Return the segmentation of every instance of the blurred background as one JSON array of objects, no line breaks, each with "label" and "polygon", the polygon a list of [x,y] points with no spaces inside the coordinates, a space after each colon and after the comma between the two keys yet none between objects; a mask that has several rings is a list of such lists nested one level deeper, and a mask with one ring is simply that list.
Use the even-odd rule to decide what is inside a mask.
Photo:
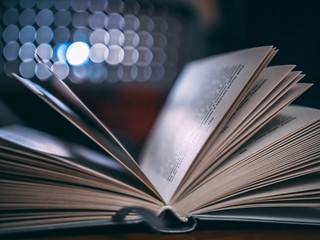
[{"label": "blurred background", "polygon": [[12,123],[22,123],[82,143],[87,141],[78,131],[11,77],[12,72],[45,85],[51,74],[35,61],[34,52],[38,53],[52,68],[106,124],[124,144],[135,157],[138,153],[170,89],[182,68],[188,61],[220,53],[254,46],[273,45],[281,49],[271,64],[297,64],[297,70],[302,70],[306,75],[303,82],[311,82],[316,85],[295,102],[299,104],[320,108],[320,75],[319,71],[320,41],[320,18],[318,1],[281,1],[271,0],[265,1],[243,0],[172,0],[168,1],[152,0],[4,0],[0,1],[0,80],[0,126]]}]

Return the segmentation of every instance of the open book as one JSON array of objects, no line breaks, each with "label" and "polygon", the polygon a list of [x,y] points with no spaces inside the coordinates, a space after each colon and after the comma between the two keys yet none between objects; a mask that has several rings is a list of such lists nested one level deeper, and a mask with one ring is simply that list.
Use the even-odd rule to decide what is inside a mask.
[{"label": "open book", "polygon": [[[51,82],[56,95],[37,84],[14,74],[15,78],[46,102],[98,145],[106,153],[96,152],[86,147],[77,145],[25,126],[12,125],[0,128],[0,233],[6,233],[52,229],[148,222],[159,231],[186,231],[194,229],[197,221],[250,221],[320,225],[320,110],[297,106],[288,106],[292,101],[309,88],[311,84],[297,82],[304,76],[300,71],[294,71],[294,65],[266,67],[278,50],[271,46],[265,46],[228,53],[192,62],[185,67],[172,90],[147,140],[139,161],[135,161],[112,133],[54,73]],[[174,219],[182,224],[170,224]],[[38,61],[45,63],[38,56]]]}]

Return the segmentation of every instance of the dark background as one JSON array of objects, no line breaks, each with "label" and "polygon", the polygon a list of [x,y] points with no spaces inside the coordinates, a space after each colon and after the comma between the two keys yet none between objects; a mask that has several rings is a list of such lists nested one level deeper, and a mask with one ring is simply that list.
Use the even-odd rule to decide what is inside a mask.
[{"label": "dark background", "polygon": [[[175,71],[170,71],[170,66],[164,65],[170,74],[155,83],[140,82],[120,83],[113,83],[107,80],[100,84],[91,84],[87,83],[79,84],[68,83],[93,110],[115,133],[125,144],[133,155],[137,156],[146,136],[179,72],[185,63],[194,59],[243,48],[266,45],[273,45],[280,50],[271,64],[297,64],[297,70],[302,70],[307,76],[301,81],[315,83],[312,88],[294,103],[320,108],[320,78],[319,74],[320,38],[320,18],[318,1],[281,1],[271,0],[265,1],[243,0],[195,0],[191,1],[151,1],[154,15],[162,13],[161,6],[165,6],[168,12],[181,21],[180,45],[179,58],[175,66]],[[50,109],[35,96],[34,96],[2,72],[0,86],[0,101],[8,107],[1,110],[0,120],[1,126],[13,122],[23,123],[33,127],[50,132],[65,138],[83,143],[88,141],[67,122]],[[138,1],[141,6],[149,7],[151,2],[145,1]],[[2,1],[1,15],[5,12],[6,6]],[[14,112],[15,116],[9,113],[10,109]],[[125,4],[132,2],[124,0]],[[2,33],[4,27],[0,29]],[[2,40],[2,49],[4,44]]]}]

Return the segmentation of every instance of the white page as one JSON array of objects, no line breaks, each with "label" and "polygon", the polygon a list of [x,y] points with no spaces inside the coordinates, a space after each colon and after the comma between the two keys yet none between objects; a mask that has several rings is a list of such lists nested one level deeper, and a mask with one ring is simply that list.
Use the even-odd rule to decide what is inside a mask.
[{"label": "white page", "polygon": [[[135,176],[145,184],[156,194],[160,197],[157,191],[150,181],[143,172],[139,166],[124,149],[117,139],[112,135],[106,127],[101,125],[102,124],[85,106],[81,101],[74,96],[67,96],[76,102],[74,103],[68,102],[78,109],[72,108],[68,105],[39,85],[27,79],[25,79],[15,74],[12,75],[34,93],[64,117],[85,134],[104,150],[131,172]],[[67,88],[65,95],[72,91],[63,84],[61,84]],[[55,78],[55,84],[60,83],[59,79]]]},{"label": "white page", "polygon": [[207,140],[224,118],[230,108],[233,107],[235,101],[255,73],[261,64],[268,62],[274,51],[272,47],[261,47],[236,52],[202,60],[189,64],[182,73],[165,106],[149,139],[141,159],[141,167],[157,188],[166,201],[169,201],[183,177],[201,148]]},{"label": "white page", "polygon": [[[297,138],[305,135],[304,130],[314,124],[319,124],[320,116],[320,111],[316,109],[294,106],[289,106],[284,109],[272,122],[251,139],[246,144],[227,159],[216,171],[216,176],[191,193],[173,206],[183,215],[191,211],[192,208],[202,206],[212,201],[220,200],[228,194],[239,190],[243,187],[258,180],[265,179],[263,176],[257,176],[263,174],[260,170],[269,171],[263,164],[267,164],[272,161],[272,167],[283,173],[285,171],[279,168],[283,162],[278,163],[281,159],[282,148],[279,150],[280,154],[275,158],[266,154],[275,152],[280,147],[288,148],[289,144],[282,146],[282,142],[291,143],[290,136]],[[293,157],[287,159],[284,153],[284,159],[296,163],[299,159],[304,160],[304,157],[300,156],[296,153],[297,158]],[[302,152],[294,146],[291,147],[306,157],[308,156],[309,151]],[[318,139],[311,138],[310,142],[318,141]],[[287,165],[285,169],[290,170],[292,167]],[[318,156],[313,156],[312,159],[318,159]],[[274,148],[273,151],[268,151],[270,148]],[[302,132],[300,136],[299,131]]]},{"label": "white page", "polygon": [[[179,193],[175,194],[175,198],[173,200],[183,197],[183,194],[187,194],[189,190],[190,191],[202,181],[208,181],[212,177],[211,173],[215,174],[216,171],[214,169],[220,164],[239,147],[240,147],[242,143],[251,136],[278,112],[287,105],[294,99],[301,94],[310,87],[310,84],[303,83],[299,83],[293,87],[275,104],[267,111],[259,117],[257,116],[256,121],[251,124],[246,128],[241,131],[241,133],[231,139],[226,139],[222,141],[221,133],[214,141],[215,142],[211,145],[213,149],[217,144],[223,143],[222,147],[217,148],[211,151],[211,156],[206,159],[204,163],[200,163],[202,169],[206,169],[200,173],[199,169],[195,169],[189,170],[190,174],[186,177],[186,181],[180,189],[179,187]],[[239,129],[239,127],[234,128],[232,134],[236,134]],[[235,114],[230,120],[232,120],[236,113]],[[188,188],[188,191],[185,189]]]},{"label": "white page", "polygon": [[[228,146],[235,141],[233,135],[239,132],[246,130],[247,128],[241,130],[241,127],[248,117],[253,118],[258,118],[259,114],[255,114],[254,113],[252,117],[251,114],[267,97],[284,79],[289,73],[295,66],[286,65],[288,66],[282,66],[268,67],[263,71],[246,97],[220,133],[218,137],[214,141],[210,141],[207,143],[205,148],[202,152],[198,157],[208,159],[212,159],[212,157],[219,153],[218,149],[221,148],[221,145]],[[204,172],[200,169],[206,169],[208,164],[212,166],[212,162],[205,161],[207,163],[199,165],[201,164],[194,165],[195,168],[191,170],[189,175],[193,175],[194,178],[198,178],[197,173],[194,171]],[[188,177],[187,182],[193,182],[194,179]],[[298,73],[295,73],[294,76],[298,76]],[[225,147],[222,147],[223,150]],[[192,174],[196,173],[195,175]]]},{"label": "white page", "polygon": [[[213,210],[221,209],[225,209],[230,207],[245,208],[252,206],[257,206],[261,204],[271,207],[273,200],[277,202],[273,205],[277,207],[286,204],[290,206],[295,206],[295,202],[291,203],[288,201],[294,197],[301,200],[310,200],[317,195],[319,200],[319,195],[320,191],[319,186],[320,186],[319,173],[315,171],[309,173],[309,174],[292,179],[286,181],[273,184],[269,186],[263,186],[254,190],[240,195],[235,197],[228,198],[224,201],[220,201],[216,204],[209,205],[206,207],[196,211],[195,213],[202,213],[209,212]],[[303,207],[308,205],[305,201]]]},{"label": "white page", "polygon": [[[263,132],[263,128],[261,131],[263,133],[258,134],[239,149],[229,158],[230,162],[228,165],[234,162],[230,159],[235,159],[236,162],[239,158],[243,159],[255,153],[259,150],[270,145],[275,142],[275,139],[282,139],[287,136],[317,121],[319,121],[320,117],[320,112],[318,109],[314,109],[305,107],[295,106],[288,106],[280,112],[274,120],[266,127],[271,128],[267,132]],[[280,125],[276,125],[280,122],[285,122]],[[274,126],[270,124],[274,122]],[[277,121],[275,120],[280,119]]]},{"label": "white page", "polygon": [[[65,142],[55,137],[40,131],[17,125],[12,125],[0,128],[0,140],[1,144],[0,149],[0,164],[3,157],[6,156],[10,159],[15,160],[19,158],[19,154],[29,155],[31,159],[35,159],[35,163],[40,157],[44,164],[46,162],[45,158],[51,158],[50,162],[60,165],[65,163],[68,167],[73,166],[79,174],[83,171],[89,174],[86,178],[95,177],[101,178],[100,182],[104,182],[107,178],[108,183],[107,187],[114,187],[113,191],[120,191],[125,193],[128,188],[138,196],[142,194],[150,198],[150,193],[144,185],[130,173],[119,163],[113,159],[93,150],[78,145]],[[10,156],[1,150],[13,150],[18,154]],[[32,154],[36,154],[33,158]],[[28,165],[26,161],[23,163]],[[32,163],[29,167],[33,165]]]}]

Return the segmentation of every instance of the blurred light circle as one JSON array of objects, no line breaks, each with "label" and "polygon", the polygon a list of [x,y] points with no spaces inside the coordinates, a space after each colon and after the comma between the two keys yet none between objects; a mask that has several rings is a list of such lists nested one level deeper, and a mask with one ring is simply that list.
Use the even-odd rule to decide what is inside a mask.
[{"label": "blurred light circle", "polygon": [[[128,13],[138,15],[140,14],[140,10],[141,10],[139,2],[142,2],[140,1],[125,1],[125,5],[123,11],[123,13]],[[146,10],[145,8],[142,10]],[[143,2],[146,3],[148,2]]]},{"label": "blurred light circle", "polygon": [[49,78],[52,74],[43,64],[39,63],[37,63],[35,69],[35,73],[38,79],[39,78],[41,80],[45,80]]},{"label": "blurred light circle", "polygon": [[125,21],[124,28],[126,30],[132,30],[136,31],[138,30],[140,26],[140,22],[138,18],[134,15],[130,14],[126,14],[124,17],[124,23]]},{"label": "blurred light circle", "polygon": [[110,13],[106,22],[106,28],[109,29],[123,29],[124,25],[125,25],[125,21],[123,17],[118,13],[112,12],[114,13]]},{"label": "blurred light circle", "polygon": [[139,17],[140,23],[140,29],[144,31],[152,32],[154,28],[154,22],[149,16],[143,15]]},{"label": "blurred light circle", "polygon": [[133,66],[130,71],[130,73],[132,80],[136,80],[138,76],[138,67],[137,66]]},{"label": "blurred light circle", "polygon": [[50,45],[46,43],[43,43],[39,45],[36,49],[36,53],[43,59],[47,61],[48,61],[52,58],[53,54],[53,50]]},{"label": "blurred light circle", "polygon": [[41,9],[48,9],[52,7],[54,2],[55,1],[49,0],[38,0],[37,3],[38,8]]},{"label": "blurred light circle", "polygon": [[136,48],[129,46],[127,46],[123,48],[124,52],[124,57],[122,61],[122,64],[126,66],[130,66],[135,65],[139,58],[139,53]]},{"label": "blurred light circle", "polygon": [[117,65],[107,65],[108,77],[106,80],[108,83],[114,83],[119,82],[120,79],[119,79],[117,71],[117,69],[121,66]]},{"label": "blurred light circle", "polygon": [[107,15],[102,12],[95,12],[89,16],[88,23],[89,27],[91,27],[93,29],[103,29],[107,20]]},{"label": "blurred light circle", "polygon": [[140,33],[139,31],[140,44],[139,42],[140,46],[151,48],[153,46],[154,40],[152,36],[149,32],[145,31],[141,31]]},{"label": "blurred light circle", "polygon": [[39,43],[48,43],[52,40],[53,36],[53,33],[51,28],[46,26],[44,26],[40,27],[37,31],[36,36],[36,41]]},{"label": "blurred light circle", "polygon": [[22,45],[19,51],[19,56],[22,61],[24,61],[30,59],[34,59],[34,55],[35,51],[36,48],[34,44],[30,43],[26,43]]},{"label": "blurred light circle", "polygon": [[122,0],[111,0],[113,1],[109,1],[108,5],[106,10],[107,10],[108,13],[120,13],[122,12],[124,8],[124,4]]},{"label": "blurred light circle", "polygon": [[109,47],[109,51],[107,56],[106,57],[106,62],[111,65],[116,65],[122,62],[124,57],[124,52],[122,48],[120,46],[116,45],[113,45]]},{"label": "blurred light circle", "polygon": [[159,32],[155,32],[153,33],[154,39],[154,46],[161,48],[165,48],[167,45],[167,38],[163,33]]},{"label": "blurred light circle", "polygon": [[27,8],[33,8],[35,5],[37,1],[38,0],[26,0],[28,1],[24,0],[20,0],[20,7],[24,9]]},{"label": "blurred light circle", "polygon": [[150,64],[153,59],[153,55],[151,50],[149,48],[143,47],[139,47],[138,49],[139,55],[139,59],[137,63],[137,65],[142,66],[146,66]]},{"label": "blurred light circle", "polygon": [[117,71],[117,77],[122,80],[123,80],[124,74],[124,70],[123,66],[118,66]]},{"label": "blurred light circle", "polygon": [[5,42],[16,41],[18,38],[20,29],[19,31],[19,29],[16,25],[10,24],[12,25],[9,25],[4,29],[3,34],[3,39]]},{"label": "blurred light circle", "polygon": [[166,33],[168,30],[168,23],[165,19],[161,19],[163,20],[160,24],[159,30],[163,33]]},{"label": "blurred light circle", "polygon": [[96,63],[100,63],[104,61],[106,56],[109,54],[105,52],[109,51],[108,50],[108,49],[105,45],[101,43],[97,43],[92,46],[90,50],[90,58],[92,62]]},{"label": "blurred light circle", "polygon": [[4,24],[5,25],[16,24],[17,20],[18,22],[19,17],[19,13],[17,9],[15,8],[10,8],[8,9],[4,12],[2,16],[2,20]]},{"label": "blurred light circle", "polygon": [[66,56],[67,49],[70,44],[68,43],[63,43],[65,42],[57,44],[54,48],[54,55],[57,60],[61,62],[65,62],[67,61]]},{"label": "blurred light circle", "polygon": [[150,65],[146,66],[145,66],[143,70],[144,78],[145,80],[149,80],[151,78],[152,74],[152,69]]},{"label": "blurred light circle", "polygon": [[144,66],[142,67],[138,67],[138,75],[136,80],[140,82],[142,82],[150,79],[151,75],[152,75],[152,71],[151,66]]},{"label": "blurred light circle", "polygon": [[108,32],[104,31],[106,30],[100,29],[96,29],[98,30],[94,30],[90,35],[90,42],[92,45],[98,43],[105,43],[105,41],[109,42],[109,36]]},{"label": "blurred light circle", "polygon": [[91,34],[91,32],[88,28],[84,27],[80,27],[82,28],[79,28],[75,30],[74,30],[72,39],[73,39],[74,42],[89,42],[89,38]]},{"label": "blurred light circle", "polygon": [[127,46],[134,46],[134,47],[138,46],[138,45],[140,41],[139,35],[134,31],[130,30],[126,30],[125,32],[124,30],[124,45]]},{"label": "blurred light circle", "polygon": [[27,78],[32,78],[34,76],[35,72],[35,68],[36,64],[34,60],[30,59],[24,61],[20,64],[19,69],[19,73],[20,73],[22,77]]},{"label": "blurred light circle", "polygon": [[37,14],[36,18],[36,22],[38,26],[48,26],[53,22],[54,18],[53,12],[51,10],[47,9],[43,9]]},{"label": "blurred light circle", "polygon": [[61,0],[55,0],[54,3],[55,8],[58,10],[64,10],[68,9],[71,5],[71,1]]},{"label": "blurred light circle", "polygon": [[3,51],[4,58],[9,61],[12,61],[17,59],[19,55],[19,51],[20,47],[18,43],[13,41],[8,43],[7,43],[4,48]]},{"label": "blurred light circle", "polygon": [[163,80],[165,74],[165,70],[163,66],[158,66],[159,67],[155,67],[153,70],[153,76],[152,80],[154,81],[158,81]]},{"label": "blurred light circle", "polygon": [[68,48],[66,54],[67,61],[72,65],[80,65],[84,63],[88,60],[89,56],[89,48],[87,44],[83,42],[73,42]]},{"label": "blurred light circle", "polygon": [[85,79],[87,76],[87,71],[85,67],[81,65],[77,65],[79,66],[74,66],[71,68],[72,72],[69,72],[73,74],[69,75],[69,79],[74,83],[79,84],[77,83],[82,83]]},{"label": "blurred light circle", "polygon": [[165,51],[161,48],[153,48],[153,63],[158,66],[159,66],[165,63],[166,59],[166,55]]},{"label": "blurred light circle", "polygon": [[52,67],[52,71],[61,79],[63,80],[63,79],[67,78],[67,77],[69,73],[69,66],[64,62],[62,62],[58,61],[54,63]]},{"label": "blurred light circle", "polygon": [[89,13],[85,11],[81,12],[77,12],[73,13],[72,18],[72,25],[77,28],[82,27],[83,27],[87,26],[88,22]]},{"label": "blurred light circle", "polygon": [[109,32],[109,38],[108,42],[105,43],[109,46],[114,45],[122,46],[124,42],[124,40],[125,38],[123,33],[118,29],[110,29]]},{"label": "blurred light circle", "polygon": [[56,43],[65,42],[69,41],[70,37],[70,32],[68,28],[64,27],[60,27],[56,28],[53,32],[53,41]]},{"label": "blurred light circle", "polygon": [[130,69],[130,67],[120,66],[117,69],[117,74],[118,78],[125,82],[129,82],[132,81],[131,75],[130,72],[131,67]]},{"label": "blurred light circle", "polygon": [[19,35],[19,40],[22,42],[20,43],[33,42],[36,36],[36,31],[34,27],[29,25],[28,25],[24,27],[23,27],[20,32]]},{"label": "blurred light circle", "polygon": [[89,66],[88,73],[90,82],[97,83],[103,82],[107,77],[107,70],[104,64],[92,64]]},{"label": "blurred light circle", "polygon": [[157,16],[153,18],[154,24],[155,22],[155,27],[154,31],[159,31],[163,33],[166,33],[168,30],[168,24],[165,18],[161,17],[157,17]]},{"label": "blurred light circle", "polygon": [[89,1],[89,9],[93,12],[98,12],[107,8],[108,4],[108,1]]},{"label": "blurred light circle", "polygon": [[63,26],[67,26],[71,23],[72,17],[70,11],[64,10],[60,10],[55,13],[54,20],[54,24],[58,27]]},{"label": "blurred light circle", "polygon": [[35,11],[32,9],[28,8],[26,9],[20,13],[19,18],[19,22],[21,26],[32,25],[33,25],[35,21],[36,15]]},{"label": "blurred light circle", "polygon": [[78,11],[83,11],[87,10],[89,1],[87,0],[71,0],[71,6],[73,10]]}]

